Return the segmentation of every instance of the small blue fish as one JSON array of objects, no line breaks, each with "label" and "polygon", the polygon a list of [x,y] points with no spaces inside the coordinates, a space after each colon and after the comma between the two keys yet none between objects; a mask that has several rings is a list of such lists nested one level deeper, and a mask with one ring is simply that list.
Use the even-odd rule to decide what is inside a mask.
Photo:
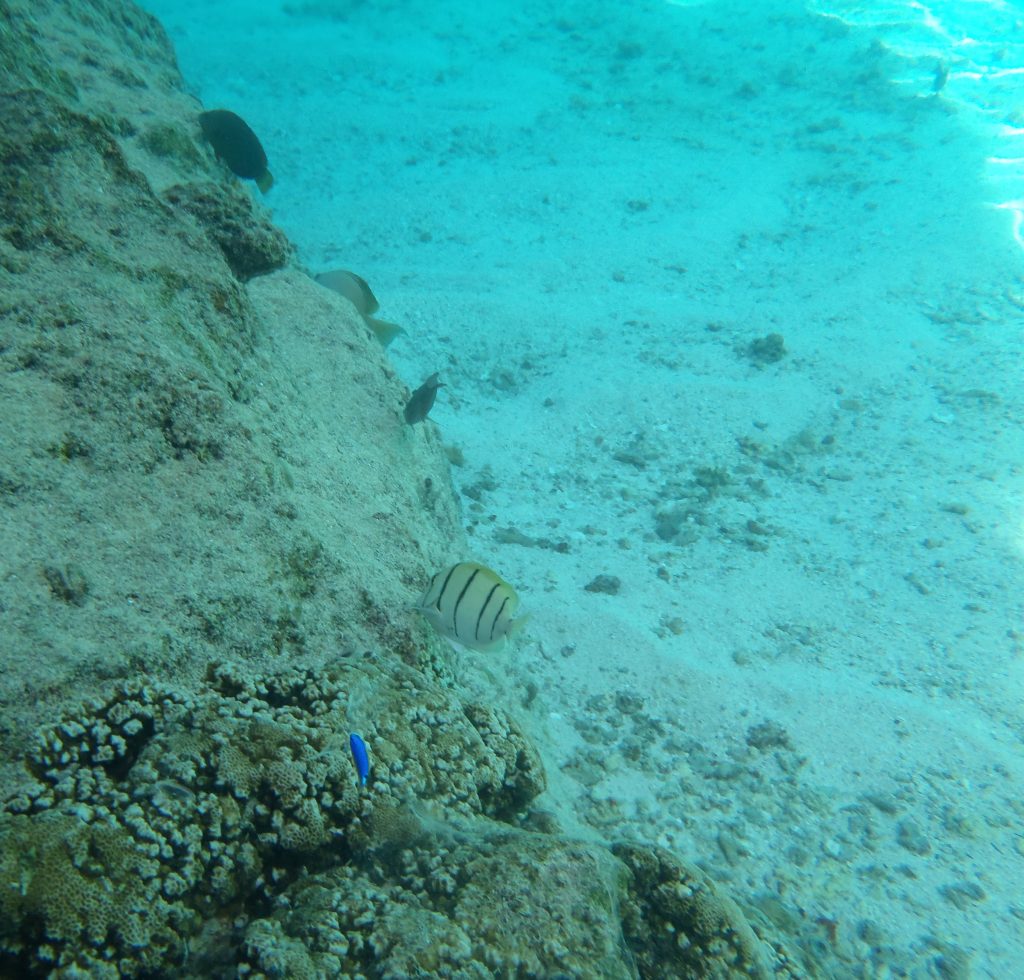
[{"label": "small blue fish", "polygon": [[357,772],[361,785],[365,786],[369,775],[370,767],[367,748],[365,742],[358,734],[352,733],[350,736],[350,748],[355,764]]}]

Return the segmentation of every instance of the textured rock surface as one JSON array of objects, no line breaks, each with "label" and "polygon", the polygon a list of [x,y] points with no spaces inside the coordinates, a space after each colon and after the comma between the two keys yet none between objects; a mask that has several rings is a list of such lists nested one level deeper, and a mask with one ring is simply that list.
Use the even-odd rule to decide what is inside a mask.
[{"label": "textured rock surface", "polygon": [[612,849],[630,870],[623,919],[625,935],[638,956],[640,970],[646,975],[727,977],[737,974],[758,977],[768,977],[767,959],[762,945],[735,902],[718,891],[706,875],[676,859],[668,851],[621,843]]},{"label": "textured rock surface", "polygon": [[[466,699],[451,682],[451,653],[407,609],[431,571],[466,551],[445,459],[433,427],[405,427],[400,412],[407,396],[361,318],[291,264],[290,246],[198,137],[197,104],[185,94],[158,24],[129,4],[105,0],[16,3],[0,7],[0,395],[6,410],[0,445],[4,635],[0,831],[0,977],[71,977],[750,976],[767,967],[769,952],[731,905],[668,856],[633,845],[620,852],[559,837],[555,821],[531,810],[545,786],[544,766],[513,718],[495,706]],[[346,741],[358,730],[371,746],[372,774],[365,789],[356,781]],[[777,949],[770,969],[795,976]]]},{"label": "textured rock surface", "polygon": [[431,429],[410,433],[400,417],[406,394],[364,324],[344,303],[294,269],[284,269],[289,246],[238,181],[217,164],[198,132],[198,104],[184,93],[160,25],[129,4],[97,2],[4,5],[0,49],[4,125],[0,134],[0,392],[6,415],[0,445],[0,500],[5,573],[0,586],[6,637],[0,692],[4,763],[8,763],[52,703],[99,690],[103,680],[148,672],[195,684],[211,659],[232,656],[254,663],[299,654],[329,663],[344,632],[348,643],[387,643],[418,656],[409,631],[427,635],[405,608],[430,572],[464,545],[446,463]]}]

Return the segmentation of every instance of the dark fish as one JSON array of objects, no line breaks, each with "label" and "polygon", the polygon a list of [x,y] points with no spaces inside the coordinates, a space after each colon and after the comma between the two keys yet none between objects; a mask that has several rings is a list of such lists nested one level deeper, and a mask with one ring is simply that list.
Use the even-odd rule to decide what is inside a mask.
[{"label": "dark fish", "polygon": [[367,747],[363,739],[358,734],[352,733],[350,736],[350,747],[360,784],[365,786],[367,781],[370,769]]},{"label": "dark fish", "polygon": [[223,160],[236,176],[255,181],[263,194],[267,193],[273,184],[273,178],[267,167],[268,161],[261,143],[249,126],[236,114],[228,110],[219,109],[200,113],[199,120],[204,136],[213,148],[218,158]]},{"label": "dark fish", "polygon": [[438,373],[434,373],[417,389],[413,393],[404,410],[404,416],[407,423],[413,425],[426,419],[434,404],[438,388],[444,385],[438,381]]}]

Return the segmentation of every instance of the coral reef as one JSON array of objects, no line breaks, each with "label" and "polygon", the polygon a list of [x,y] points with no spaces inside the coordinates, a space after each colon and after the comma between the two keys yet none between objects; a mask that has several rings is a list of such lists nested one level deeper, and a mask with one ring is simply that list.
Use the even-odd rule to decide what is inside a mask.
[{"label": "coral reef", "polygon": [[[289,888],[269,917],[253,921],[247,930],[243,961],[255,976],[311,976],[354,975],[389,977],[425,976],[483,978],[498,976],[556,976],[590,978],[630,977],[630,953],[623,947],[615,907],[620,869],[605,849],[522,832],[488,833],[470,825],[457,829],[441,828],[425,834],[416,847],[395,853],[395,862],[365,871],[351,865],[299,881]],[[289,966],[281,973],[283,957]]]},{"label": "coral reef", "polygon": [[[361,658],[344,660],[327,675],[295,669],[264,678],[248,679],[225,665],[211,670],[208,688],[191,696],[157,684],[124,685],[106,701],[94,702],[42,732],[27,761],[36,785],[8,800],[0,820],[0,924],[7,960],[25,975],[77,967],[98,976],[134,975],[179,964],[205,918],[235,903],[250,909],[262,907],[308,870],[353,861],[409,834],[409,819],[399,819],[409,800],[440,805],[453,814],[515,813],[544,789],[543,770],[514,725],[494,709],[467,708],[411,670],[394,670]],[[366,718],[363,729],[374,748],[373,794],[360,791],[347,750],[347,735],[360,693],[370,688],[376,703],[389,705],[378,726]]]},{"label": "coral reef", "polygon": [[628,898],[623,908],[623,922],[627,940],[639,959],[639,968],[644,975],[694,977],[769,976],[765,949],[734,901],[719,893],[707,876],[660,849],[620,843],[612,849],[630,870]]},{"label": "coral reef", "polygon": [[[540,762],[510,719],[496,709],[463,704],[420,672],[371,657],[349,656],[326,673],[298,668],[255,677],[223,664],[211,669],[205,688],[191,695],[154,683],[123,685],[105,701],[93,700],[41,732],[27,760],[34,782],[0,807],[0,975],[109,977],[242,975],[255,977],[562,976],[571,977],[768,976],[768,952],[736,907],[698,873],[661,851],[639,845],[605,846],[527,830],[530,804],[546,787]],[[373,766],[369,787],[360,787],[347,750],[347,734],[357,722],[371,746]],[[775,975],[798,975],[780,966]]]}]

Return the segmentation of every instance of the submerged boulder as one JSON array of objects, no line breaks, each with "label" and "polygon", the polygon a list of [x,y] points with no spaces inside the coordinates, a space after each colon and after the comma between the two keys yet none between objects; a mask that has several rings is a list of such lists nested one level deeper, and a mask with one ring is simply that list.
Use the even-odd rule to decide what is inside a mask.
[{"label": "submerged boulder", "polygon": [[[526,732],[510,713],[457,687],[450,652],[407,608],[431,573],[466,547],[445,453],[432,429],[411,440],[402,416],[405,391],[361,317],[294,266],[290,245],[201,142],[196,102],[184,91],[167,38],[154,18],[122,0],[12,0],[0,9],[0,295],[0,396],[6,408],[0,448],[5,646],[0,688],[0,977],[67,977],[752,976],[768,955],[735,909],[661,851],[569,839],[536,806],[546,786],[544,767]],[[353,730],[369,745],[371,773],[362,787],[347,748]],[[794,975],[776,949],[774,974]]]}]

